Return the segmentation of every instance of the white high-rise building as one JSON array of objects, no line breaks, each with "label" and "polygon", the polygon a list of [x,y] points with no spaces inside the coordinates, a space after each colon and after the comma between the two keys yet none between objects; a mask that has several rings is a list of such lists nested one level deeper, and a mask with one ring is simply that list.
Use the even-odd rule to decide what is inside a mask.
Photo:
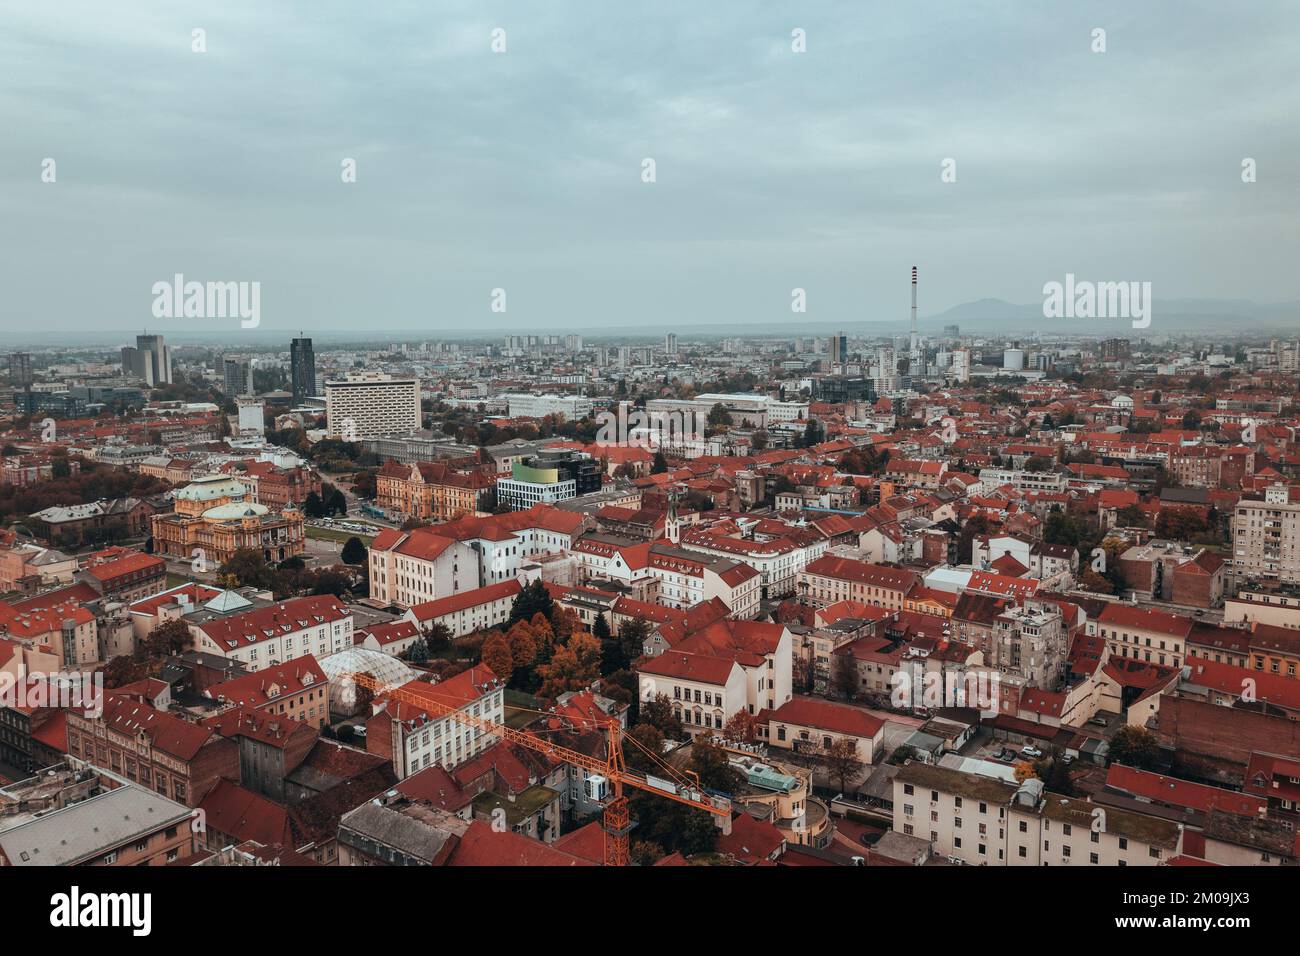
[{"label": "white high-rise building", "polygon": [[262,399],[242,396],[236,399],[238,418],[238,434],[242,437],[265,435],[264,403]]},{"label": "white high-rise building", "polygon": [[670,358],[676,358],[678,354],[678,337],[676,333],[670,333],[665,334],[665,354]]},{"label": "white high-rise building", "polygon": [[395,378],[379,372],[347,373],[344,379],[326,381],[325,386],[328,437],[348,441],[356,441],[387,436],[406,434],[419,429],[421,423],[419,385],[415,378]]},{"label": "white high-rise building", "polygon": [[953,350],[952,357],[952,377],[959,382],[968,382],[971,374],[971,354],[969,349],[965,348]]}]

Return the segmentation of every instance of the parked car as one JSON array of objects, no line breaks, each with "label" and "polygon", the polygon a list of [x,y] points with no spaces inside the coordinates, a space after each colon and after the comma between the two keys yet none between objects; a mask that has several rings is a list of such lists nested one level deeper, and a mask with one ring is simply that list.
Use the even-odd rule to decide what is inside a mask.
[{"label": "parked car", "polygon": [[1042,750],[1028,744],[1021,748],[1020,753],[1022,756],[1034,759],[1042,758],[1043,754]]}]

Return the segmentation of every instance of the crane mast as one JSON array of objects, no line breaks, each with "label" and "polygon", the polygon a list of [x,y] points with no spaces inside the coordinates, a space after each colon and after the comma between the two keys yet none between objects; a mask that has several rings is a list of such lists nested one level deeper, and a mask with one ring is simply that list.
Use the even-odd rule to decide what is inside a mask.
[{"label": "crane mast", "polygon": [[730,816],[729,801],[717,806],[702,790],[696,773],[679,771],[660,760],[663,777],[657,784],[643,774],[627,769],[622,747],[623,727],[616,718],[601,722],[607,734],[606,759],[601,759],[471,713],[463,707],[456,707],[407,690],[403,687],[387,689],[371,673],[358,671],[341,677],[376,694],[404,702],[435,717],[444,717],[491,734],[502,740],[605,777],[610,783],[611,793],[602,806],[605,866],[625,866],[630,862],[629,837],[631,826],[629,803],[624,790],[625,785],[672,800],[717,816]]}]

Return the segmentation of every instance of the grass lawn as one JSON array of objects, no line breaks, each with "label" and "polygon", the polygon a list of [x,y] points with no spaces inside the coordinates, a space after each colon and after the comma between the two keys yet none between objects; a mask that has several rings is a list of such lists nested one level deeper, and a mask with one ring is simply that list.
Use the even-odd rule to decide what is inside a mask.
[{"label": "grass lawn", "polygon": [[520,729],[534,720],[539,716],[532,711],[541,710],[541,701],[526,693],[515,690],[507,689],[504,694],[505,710],[505,724],[514,729]]}]

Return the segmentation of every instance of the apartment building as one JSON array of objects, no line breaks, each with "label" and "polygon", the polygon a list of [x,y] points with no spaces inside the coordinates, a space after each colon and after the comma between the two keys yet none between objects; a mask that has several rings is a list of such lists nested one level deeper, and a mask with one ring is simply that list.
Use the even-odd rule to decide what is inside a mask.
[{"label": "apartment building", "polygon": [[[496,724],[504,722],[504,683],[487,667],[478,665],[437,684],[415,679],[401,686],[402,698],[389,695],[375,701],[376,712],[367,720],[366,746],[368,751],[390,759],[399,778],[403,779],[420,770],[435,765],[451,770],[497,743],[497,737],[475,723],[459,720],[444,711],[447,707]],[[428,700],[429,707],[422,707],[416,700]]]},{"label": "apartment building", "polygon": [[0,789],[0,867],[57,866],[163,866],[193,853],[196,847],[191,808],[109,772],[72,758],[33,777]]},{"label": "apartment building", "polygon": [[1001,671],[1025,678],[1028,686],[1036,688],[1053,688],[1061,674],[1069,644],[1068,630],[1059,607],[1049,602],[1027,601],[1021,605],[1009,607],[994,619],[987,663]]},{"label": "apartment building", "polygon": [[1088,634],[1096,634],[1106,641],[1113,656],[1132,658],[1165,666],[1180,667],[1185,659],[1187,642],[1191,634],[1194,621],[1188,617],[1120,602],[1109,602],[1095,621],[1090,619],[1087,626]]},{"label": "apartment building", "polygon": [[307,654],[282,664],[210,685],[203,692],[204,696],[223,704],[248,708],[271,715],[280,715],[318,729],[329,723],[329,682],[313,655]]},{"label": "apartment building", "polygon": [[446,626],[454,637],[464,636],[475,631],[503,625],[508,621],[513,602],[522,589],[518,580],[512,579],[435,600],[414,605],[407,610],[405,618],[423,632],[437,625]]},{"label": "apartment building", "polygon": [[1180,853],[1183,831],[1172,821],[1045,792],[1041,781],[1031,778],[1018,786],[1003,780],[913,761],[900,769],[893,782],[893,831],[931,841],[934,852],[960,864],[1007,866],[1140,866],[1161,864]]},{"label": "apartment building", "polygon": [[1005,485],[1010,485],[1020,492],[1064,492],[1068,484],[1068,475],[1049,471],[1032,471],[1011,469],[985,468],[979,471],[979,479],[984,488],[990,490]]},{"label": "apartment building", "polygon": [[257,604],[238,594],[229,591],[185,617],[194,638],[194,650],[239,662],[255,673],[309,655],[322,658],[352,647],[353,613],[333,595],[300,597],[279,602]]},{"label": "apartment building", "polygon": [[371,372],[347,373],[345,378],[325,381],[327,432],[328,438],[355,441],[401,434],[418,430],[421,424],[419,382],[413,378],[395,378],[385,373]]},{"label": "apartment building", "polygon": [[792,698],[793,635],[784,625],[723,619],[693,633],[659,655],[643,660],[637,667],[644,700],[664,695],[671,701],[675,713],[692,735],[722,728],[730,717],[743,709],[751,714],[775,710]]},{"label": "apartment building", "polygon": [[239,747],[209,727],[190,723],[131,697],[105,691],[102,715],[92,717],[71,709],[66,714],[67,743],[69,756],[97,765],[186,806],[196,807],[221,778],[240,779]]},{"label": "apartment building", "polygon": [[571,551],[576,538],[594,523],[591,518],[547,505],[541,505],[522,511],[482,517],[467,517],[439,525],[407,531],[385,530],[372,541],[369,549],[370,597],[386,603],[409,607],[516,578],[523,564],[540,555]]},{"label": "apartment building", "polygon": [[637,594],[664,606],[684,610],[716,598],[722,599],[734,618],[753,618],[760,608],[761,574],[746,563],[686,550],[662,543],[641,541],[605,534],[593,533],[582,536],[573,546],[583,578],[590,581],[609,581],[621,583]]},{"label": "apartment building", "polygon": [[889,567],[849,558],[827,555],[809,564],[798,576],[798,590],[802,599],[820,606],[850,600],[891,610],[903,610],[906,596],[921,583],[918,575],[909,570]]},{"label": "apartment building", "polygon": [[1236,582],[1258,581],[1300,584],[1300,502],[1290,502],[1288,487],[1279,483],[1266,488],[1264,500],[1242,499],[1235,507],[1231,524],[1232,540],[1231,573]]},{"label": "apartment building", "polygon": [[738,560],[755,569],[760,575],[761,596],[763,600],[795,594],[799,574],[811,562],[823,556],[829,545],[829,539],[791,529],[790,536],[758,535],[751,537],[712,534],[706,530],[682,532],[680,544],[684,549]]}]

